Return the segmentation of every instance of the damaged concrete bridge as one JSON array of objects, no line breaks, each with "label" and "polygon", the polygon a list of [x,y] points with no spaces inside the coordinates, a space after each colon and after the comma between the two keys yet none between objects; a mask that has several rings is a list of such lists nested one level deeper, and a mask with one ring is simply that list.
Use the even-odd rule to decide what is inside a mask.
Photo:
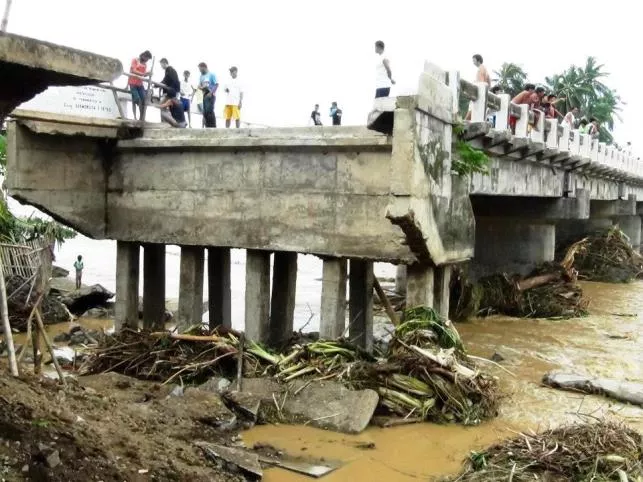
[{"label": "damaged concrete bridge", "polygon": [[[11,196],[39,208],[90,237],[117,240],[117,325],[138,326],[139,254],[143,247],[144,326],[153,327],[163,319],[165,298],[165,245],[181,245],[179,323],[183,328],[201,321],[206,249],[211,326],[230,326],[230,248],[247,249],[245,315],[246,335],[276,346],[292,334],[298,253],[313,254],[323,259],[321,334],[325,337],[339,337],[349,325],[348,336],[369,350],[372,345],[373,262],[387,262],[406,266],[408,305],[426,304],[447,314],[452,266],[471,260],[478,271],[503,269],[524,270],[536,263],[553,259],[556,237],[574,235],[617,222],[636,246],[640,244],[643,185],[641,163],[629,155],[538,117],[536,129],[526,132],[534,114],[510,103],[508,97],[487,93],[486,87],[461,81],[456,73],[447,73],[426,63],[415,95],[377,100],[366,127],[273,128],[228,130],[170,129],[128,121],[15,110],[8,126],[8,185]],[[460,95],[473,100],[473,121],[465,126],[464,138],[492,156],[489,176],[459,177],[452,172],[454,132]],[[520,117],[515,136],[506,129],[508,114]],[[487,109],[498,111],[495,130],[485,122]]]}]

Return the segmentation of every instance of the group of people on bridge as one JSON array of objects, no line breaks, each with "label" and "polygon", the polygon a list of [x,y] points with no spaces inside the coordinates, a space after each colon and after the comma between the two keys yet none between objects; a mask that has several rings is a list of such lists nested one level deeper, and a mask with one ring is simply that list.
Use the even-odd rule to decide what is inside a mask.
[{"label": "group of people on bridge", "polygon": [[[570,130],[578,129],[581,134],[587,134],[594,138],[598,138],[600,131],[600,125],[597,119],[592,116],[589,120],[585,118],[578,119],[579,108],[574,106],[565,114],[560,113],[556,107],[557,103],[564,102],[565,98],[559,97],[554,93],[547,93],[545,88],[528,82],[521,91],[510,100],[515,105],[527,105],[530,111],[535,112],[534,129],[541,112],[548,119],[561,119],[561,126],[568,126]],[[479,53],[472,56],[473,63],[477,68],[475,81],[485,83],[490,87],[489,91],[496,95],[505,93],[500,85],[491,86],[491,79],[488,71],[484,64],[483,58]],[[510,129],[515,133],[515,129],[518,118],[510,115],[509,120]],[[487,121],[495,127],[496,117],[495,112],[488,112]],[[471,108],[465,118],[470,121],[471,115]]]},{"label": "group of people on bridge", "polygon": [[[166,58],[162,58],[159,63],[164,71],[164,76],[160,84],[160,98],[161,120],[174,127],[183,128],[191,125],[191,106],[194,102],[195,96],[198,112],[203,116],[202,127],[211,128],[216,128],[216,117],[214,111],[217,93],[219,85],[216,75],[209,70],[205,62],[199,63],[198,67],[200,75],[198,85],[193,85],[190,81],[191,72],[187,69],[183,73],[183,80],[180,80],[177,71],[171,66]],[[144,80],[151,77],[152,71],[147,69],[147,64],[152,58],[151,52],[148,49],[132,60],[128,85],[132,98],[134,119],[137,119],[137,106],[140,114],[140,119],[144,119],[148,93],[144,86]],[[230,127],[233,119],[238,129],[241,124],[241,111],[244,92],[238,77],[238,69],[235,65],[229,68],[230,77],[222,87],[226,95],[224,113],[226,127]]]}]

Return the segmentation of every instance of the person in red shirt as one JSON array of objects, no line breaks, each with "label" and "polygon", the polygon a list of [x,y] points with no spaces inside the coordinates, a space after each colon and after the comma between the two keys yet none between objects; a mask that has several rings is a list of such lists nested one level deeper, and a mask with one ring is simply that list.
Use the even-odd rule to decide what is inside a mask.
[{"label": "person in red shirt", "polygon": [[[529,83],[525,85],[524,90],[512,98],[511,102],[518,105],[523,104],[530,104],[529,100],[534,92],[535,90],[535,85]],[[515,132],[515,128],[518,118],[510,115],[509,118],[509,124],[512,132]]]},{"label": "person in red shirt", "polygon": [[[132,104],[134,119],[137,120],[137,113],[136,106],[138,105],[140,112],[140,118],[142,121],[145,117],[145,105],[146,91],[143,84],[143,79],[136,77],[129,77],[128,84],[132,97]],[[153,57],[149,50],[146,50],[137,57],[132,60],[130,69],[130,73],[134,74],[140,77],[148,77],[152,74],[147,71],[146,63]]]}]

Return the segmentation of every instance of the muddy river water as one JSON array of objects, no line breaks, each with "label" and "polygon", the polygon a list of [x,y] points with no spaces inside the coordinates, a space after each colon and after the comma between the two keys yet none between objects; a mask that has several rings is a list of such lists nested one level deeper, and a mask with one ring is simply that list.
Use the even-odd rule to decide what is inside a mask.
[{"label": "muddy river water", "polygon": [[[456,325],[471,355],[489,358],[496,352],[506,358],[501,364],[511,375],[490,363],[484,367],[498,377],[505,396],[499,418],[475,427],[463,427],[452,425],[418,424],[385,429],[370,428],[358,436],[342,435],[305,426],[258,426],[242,434],[244,442],[250,447],[255,443],[268,443],[294,456],[316,457],[340,462],[342,467],[322,479],[326,482],[348,481],[352,482],[403,481],[425,480],[457,472],[468,452],[484,447],[497,440],[514,435],[516,431],[544,430],[566,422],[589,420],[607,415],[625,421],[633,427],[643,431],[643,409],[611,401],[605,398],[560,391],[540,386],[542,375],[551,370],[560,370],[632,381],[643,382],[643,282],[622,285],[583,283],[584,292],[591,298],[590,316],[572,320],[530,320],[496,316]],[[304,481],[311,479],[277,468],[266,470],[264,480],[268,482]],[[84,320],[83,325],[94,328],[107,328],[110,323],[104,320]],[[48,327],[51,335],[68,329],[67,323]],[[374,449],[358,449],[359,442],[374,443]],[[18,335],[15,342],[23,343],[22,335]]]},{"label": "muddy river water", "polygon": [[[584,283],[585,293],[592,299],[590,316],[582,319],[554,321],[492,317],[457,325],[470,354],[488,358],[496,351],[506,358],[502,364],[513,376],[489,364],[487,368],[500,378],[505,397],[499,418],[476,427],[461,427],[453,425],[420,424],[384,429],[370,428],[358,436],[341,435],[308,427],[282,426],[259,426],[242,435],[248,445],[258,442],[269,443],[293,455],[305,455],[343,461],[342,467],[322,479],[326,482],[348,481],[353,482],[406,481],[425,480],[457,472],[470,451],[482,448],[499,439],[512,436],[517,431],[549,429],[566,422],[587,421],[606,415],[620,419],[643,431],[643,409],[614,402],[604,398],[560,391],[541,386],[540,381],[545,372],[556,369],[634,381],[643,382],[643,282],[624,285]],[[263,479],[267,482],[296,482],[310,479],[279,469],[269,469]],[[376,448],[369,450],[357,448],[356,442],[374,442]]]}]

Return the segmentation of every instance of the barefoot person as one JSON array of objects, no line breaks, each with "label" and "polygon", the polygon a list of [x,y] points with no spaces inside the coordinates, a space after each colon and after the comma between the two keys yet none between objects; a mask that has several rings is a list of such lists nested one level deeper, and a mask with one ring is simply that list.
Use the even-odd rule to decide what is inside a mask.
[{"label": "barefoot person", "polygon": [[180,99],[184,112],[187,113],[188,119],[188,126],[191,127],[191,103],[194,96],[196,90],[190,82],[189,80],[190,76],[190,71],[186,70],[183,72],[184,80],[180,84]]},{"label": "barefoot person", "polygon": [[392,73],[389,59],[384,55],[385,45],[383,41],[379,40],[375,42],[376,63],[375,74],[376,86],[375,84],[376,89],[375,98],[384,97],[389,97],[391,86],[396,84],[392,77]]},{"label": "barefoot person", "polygon": [[74,263],[74,266],[76,274],[75,281],[77,291],[78,290],[80,290],[82,283],[82,273],[84,268],[84,264],[82,260],[82,256],[78,254],[77,259]]},{"label": "barefoot person", "polygon": [[[477,67],[477,70],[475,80],[476,83],[486,83],[488,87],[491,82],[490,76],[483,62],[483,58],[480,54],[476,54],[472,56],[473,65]],[[473,102],[470,102],[468,111],[465,117],[465,120],[471,120]]]}]

